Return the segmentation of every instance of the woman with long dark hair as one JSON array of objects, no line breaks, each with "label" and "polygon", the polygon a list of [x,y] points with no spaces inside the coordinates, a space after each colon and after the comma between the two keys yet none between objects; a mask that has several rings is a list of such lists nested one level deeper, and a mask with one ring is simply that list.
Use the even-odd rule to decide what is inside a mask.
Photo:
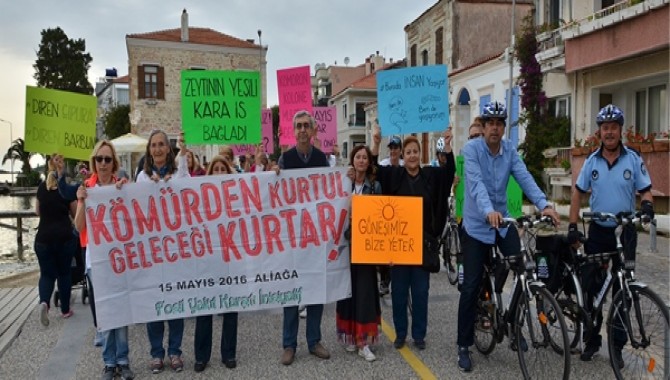
[{"label": "woman with long dark hair", "polygon": [[[381,311],[377,281],[376,265],[358,264],[350,264],[352,297],[338,301],[336,305],[336,323],[338,340],[345,345],[345,349],[350,352],[358,351],[359,356],[370,362],[376,360],[375,354],[371,351],[370,346],[376,343],[379,335],[379,326],[381,322]],[[352,185],[352,194],[360,195],[369,194],[381,194],[381,185],[375,179],[375,168],[372,164],[372,154],[368,147],[361,145],[352,148],[349,165],[354,168],[354,177]]]}]

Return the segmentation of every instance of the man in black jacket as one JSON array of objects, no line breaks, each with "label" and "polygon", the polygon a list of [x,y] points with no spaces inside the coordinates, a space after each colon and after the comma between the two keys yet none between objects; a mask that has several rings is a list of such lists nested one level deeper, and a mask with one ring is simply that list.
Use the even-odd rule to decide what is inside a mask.
[{"label": "man in black jacket", "polygon": [[[311,138],[315,129],[315,121],[308,111],[299,111],[294,116],[293,123],[296,142],[296,146],[283,153],[279,159],[278,164],[281,169],[299,169],[319,167],[329,167],[329,163],[325,154],[311,144]],[[307,305],[306,327],[307,345],[310,353],[322,359],[330,359],[330,352],[320,343],[321,337],[321,322],[323,310],[323,305]],[[283,345],[284,351],[281,358],[281,364],[290,365],[294,361],[297,344],[297,338],[299,323],[299,315],[298,306],[284,307],[283,334]]]}]

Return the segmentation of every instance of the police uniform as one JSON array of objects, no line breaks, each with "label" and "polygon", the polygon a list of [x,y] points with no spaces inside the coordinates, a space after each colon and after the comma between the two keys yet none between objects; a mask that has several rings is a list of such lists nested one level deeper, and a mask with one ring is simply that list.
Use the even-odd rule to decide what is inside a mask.
[{"label": "police uniform", "polygon": [[[642,193],[651,190],[651,182],[649,174],[642,159],[637,151],[620,144],[620,154],[611,165],[602,154],[602,147],[588,157],[585,162],[575,184],[576,189],[583,193],[591,189],[589,204],[592,212],[605,212],[615,214],[622,212],[634,212],[636,208],[635,191]],[[617,247],[615,231],[616,224],[612,221],[592,221],[589,226],[588,238],[585,244],[585,250],[586,254],[615,251]],[[588,295],[587,306],[593,305],[593,299],[600,289],[604,280],[604,273],[599,268],[599,264],[589,264],[582,268],[582,284]],[[627,225],[622,232],[622,243],[625,249],[625,256],[627,260],[635,260],[635,251],[637,243],[637,234],[634,225]],[[600,347],[602,339],[600,332],[602,321],[602,311],[595,322],[594,331],[586,347]],[[626,334],[615,334],[615,345],[622,347],[626,341]],[[614,281],[612,292],[613,297],[619,289],[618,282]]]}]

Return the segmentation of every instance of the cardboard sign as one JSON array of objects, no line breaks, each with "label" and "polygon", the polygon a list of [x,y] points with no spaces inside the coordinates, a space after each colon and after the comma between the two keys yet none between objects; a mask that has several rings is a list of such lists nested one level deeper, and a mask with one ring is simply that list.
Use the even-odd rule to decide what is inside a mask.
[{"label": "cardboard sign", "polygon": [[[510,177],[507,188],[507,204],[509,213],[512,217],[517,218],[523,215],[522,208],[522,200],[523,192],[519,185],[513,177]],[[464,158],[462,155],[456,156],[456,174],[460,179],[455,191],[455,211],[457,217],[461,218],[463,214],[465,183]]]},{"label": "cardboard sign", "polygon": [[97,101],[95,96],[80,94],[66,91],[26,86],[25,139],[25,151],[40,153],[47,155],[59,153],[68,158],[83,160],[88,160],[96,142],[96,131]]},{"label": "cardboard sign", "polygon": [[[274,142],[272,122],[272,109],[263,109],[261,115],[262,140],[261,143],[263,147],[263,151],[271,155],[274,151]],[[244,145],[233,145],[232,147],[234,155],[238,156],[247,154],[248,153],[254,155],[256,151],[256,145],[250,144],[246,144]]]},{"label": "cardboard sign", "polygon": [[318,138],[321,143],[321,150],[325,153],[329,154],[333,152],[334,145],[337,144],[337,114],[335,105],[330,107],[314,107],[312,113],[316,121],[317,135]]},{"label": "cardboard sign", "polygon": [[378,106],[378,117],[381,130],[383,136],[438,131],[445,131],[449,125],[449,104],[448,95],[449,86],[446,65],[435,65],[433,66],[420,66],[408,68],[378,71],[376,75]]},{"label": "cardboard sign", "polygon": [[239,144],[257,144],[261,142],[261,101],[259,88],[259,73],[248,71],[182,70],[181,78],[182,129],[189,144],[211,144],[216,145]]},{"label": "cardboard sign", "polygon": [[295,145],[295,137],[293,127],[293,118],[296,113],[303,110],[312,113],[312,101],[310,70],[309,66],[298,67],[279,70],[277,72],[277,80],[279,100],[280,120],[280,134],[279,139],[281,145]]},{"label": "cardboard sign", "polygon": [[423,258],[423,215],[422,197],[392,196],[354,195],[352,199],[352,220],[351,224],[352,240],[352,263],[421,265]]}]

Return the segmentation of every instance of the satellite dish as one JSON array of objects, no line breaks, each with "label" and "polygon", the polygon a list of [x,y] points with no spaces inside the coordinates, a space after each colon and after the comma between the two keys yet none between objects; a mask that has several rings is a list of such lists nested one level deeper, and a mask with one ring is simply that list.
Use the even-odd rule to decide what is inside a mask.
[{"label": "satellite dish", "polygon": [[344,60],[345,65],[348,65],[350,61],[350,58],[349,57],[345,57]]}]

